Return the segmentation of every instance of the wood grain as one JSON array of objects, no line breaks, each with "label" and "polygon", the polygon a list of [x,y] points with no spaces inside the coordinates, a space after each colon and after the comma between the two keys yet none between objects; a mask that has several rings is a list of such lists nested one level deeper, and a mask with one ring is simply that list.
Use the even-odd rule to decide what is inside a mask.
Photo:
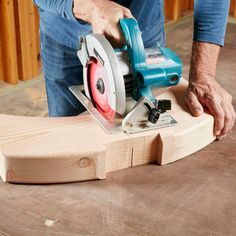
[{"label": "wood grain", "polygon": [[[1,36],[0,38],[0,80],[3,80],[3,70],[2,59],[3,61],[2,54],[2,47],[1,43],[2,45],[1,40]],[[0,7],[0,11],[1,13],[1,9]]]},{"label": "wood grain", "polygon": [[236,7],[236,1],[235,0],[231,0],[230,5],[229,13],[233,15],[233,17],[235,13],[236,15],[236,9],[235,11]]},{"label": "wood grain", "polygon": [[194,10],[194,0],[189,0],[190,4],[189,2],[189,10]]},{"label": "wood grain", "polygon": [[38,65],[38,31],[36,34],[36,27],[35,21],[36,23],[36,18],[33,4],[29,1],[23,1],[19,0],[15,2],[15,16],[17,20],[16,22],[17,26],[16,28],[17,44],[18,58],[19,76],[20,80],[26,80],[34,78],[38,74],[39,70]]},{"label": "wood grain", "polygon": [[173,162],[189,155],[199,150],[212,142],[215,138],[213,135],[213,117],[207,114],[197,118],[190,115],[184,103],[183,99],[187,84],[185,80],[180,85],[175,87],[160,95],[159,98],[171,99],[173,103],[173,109],[171,113],[179,123],[175,126],[136,134],[129,135],[122,132],[117,134],[110,135],[106,134],[103,130],[90,115],[84,115],[76,117],[58,118],[20,117],[4,115],[0,115],[0,147],[1,151],[0,162],[0,174],[3,181],[21,183],[49,183],[70,182],[94,179],[102,179],[106,177],[106,173],[138,165],[146,164],[154,161],[161,165]]},{"label": "wood grain", "polygon": [[32,1],[10,0],[0,0],[0,8],[1,12],[0,17],[1,22],[0,33],[1,48],[0,57],[0,78],[9,83],[14,84],[18,83],[18,80],[26,80],[31,79],[37,76],[41,68],[40,54],[39,37],[39,18],[38,13]]},{"label": "wood grain", "polygon": [[33,21],[34,25],[33,28],[35,32],[32,31],[32,34],[35,34],[35,40],[36,52],[36,56],[35,54],[37,61],[37,70],[35,75],[41,71],[42,64],[40,52],[40,44],[39,29],[40,21],[38,11],[36,7],[36,6],[31,5],[31,10],[33,11],[34,23]]},{"label": "wood grain", "polygon": [[173,20],[175,21],[179,19],[180,17],[182,5],[179,0],[166,0],[165,3],[165,15],[168,20]]},{"label": "wood grain", "polygon": [[194,7],[194,1],[192,0],[165,0],[165,16],[167,20],[176,21],[180,19],[180,18],[184,13],[185,12],[192,11]]},{"label": "wood grain", "polygon": [[234,16],[236,19],[236,1],[234,0]]},{"label": "wood grain", "polygon": [[0,16],[1,25],[0,30],[1,43],[2,51],[2,64],[4,80],[12,84],[16,84],[18,81],[18,75],[17,56],[16,41],[15,26],[14,5],[13,1],[5,0],[0,0],[0,7],[1,11]]}]

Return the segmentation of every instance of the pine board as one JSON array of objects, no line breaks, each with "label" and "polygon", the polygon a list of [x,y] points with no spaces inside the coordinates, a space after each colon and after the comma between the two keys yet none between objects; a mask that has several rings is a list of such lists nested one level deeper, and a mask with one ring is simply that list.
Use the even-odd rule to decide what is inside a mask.
[{"label": "pine board", "polygon": [[113,135],[106,134],[104,131],[90,115],[83,115],[75,117],[56,118],[34,117],[24,117],[4,115],[0,115],[0,175],[3,181],[15,183],[59,183],[80,181],[96,179],[104,179],[107,173],[139,165],[155,162],[160,165],[169,164],[185,157],[203,148],[215,140],[213,133],[213,127],[214,121],[212,116],[205,113],[200,117],[192,117],[187,108],[184,102],[184,96],[187,86],[187,82],[183,80],[178,86],[172,88],[158,96],[158,98],[172,99],[173,108],[171,112],[172,116],[178,121],[178,125],[162,129],[154,130],[136,134],[129,135],[125,133],[111,134]]}]

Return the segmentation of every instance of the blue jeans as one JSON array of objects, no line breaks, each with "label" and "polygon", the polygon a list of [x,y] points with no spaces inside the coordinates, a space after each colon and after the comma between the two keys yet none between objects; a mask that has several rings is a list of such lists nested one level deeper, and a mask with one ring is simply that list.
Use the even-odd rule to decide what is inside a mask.
[{"label": "blue jeans", "polygon": [[69,86],[75,85],[79,85],[83,84],[83,69],[81,64],[77,56],[77,51],[74,49],[65,46],[58,43],[42,32],[40,33],[41,47],[41,54],[43,66],[43,70],[46,84],[46,90],[48,103],[49,117],[73,116],[77,115],[85,111],[85,109],[82,105],[69,90]]}]

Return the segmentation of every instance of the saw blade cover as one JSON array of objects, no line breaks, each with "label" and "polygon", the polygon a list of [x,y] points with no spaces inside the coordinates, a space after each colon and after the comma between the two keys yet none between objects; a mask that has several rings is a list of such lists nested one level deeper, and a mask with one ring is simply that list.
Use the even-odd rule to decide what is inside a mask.
[{"label": "saw blade cover", "polygon": [[81,44],[81,49],[77,52],[83,66],[83,72],[84,84],[86,96],[90,98],[94,103],[94,104],[99,111],[107,113],[107,115],[112,117],[116,113],[123,115],[125,111],[126,105],[126,101],[125,86],[122,72],[120,66],[119,61],[113,48],[106,38],[102,35],[96,34],[91,34],[86,36]]}]

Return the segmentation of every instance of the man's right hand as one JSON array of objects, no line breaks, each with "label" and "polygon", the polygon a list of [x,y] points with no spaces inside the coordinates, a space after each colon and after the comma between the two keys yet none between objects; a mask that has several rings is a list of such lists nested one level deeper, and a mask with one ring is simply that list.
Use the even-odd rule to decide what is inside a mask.
[{"label": "man's right hand", "polygon": [[114,2],[107,0],[74,0],[73,12],[76,18],[88,22],[92,25],[93,31],[95,33],[102,34],[115,46],[121,45],[124,40],[119,24],[119,20],[125,18],[133,18],[133,17],[129,9],[122,6]]}]

